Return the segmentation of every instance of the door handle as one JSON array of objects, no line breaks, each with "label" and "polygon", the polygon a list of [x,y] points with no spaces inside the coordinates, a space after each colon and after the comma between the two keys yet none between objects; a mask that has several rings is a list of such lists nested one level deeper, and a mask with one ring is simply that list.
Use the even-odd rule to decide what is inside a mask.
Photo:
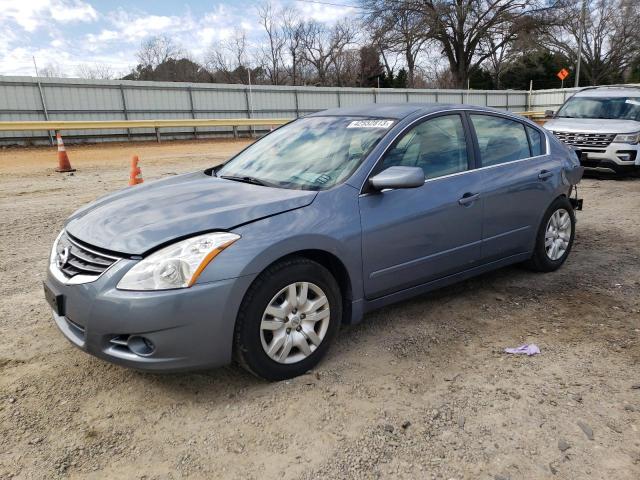
[{"label": "door handle", "polygon": [[473,194],[469,192],[466,192],[458,201],[459,204],[465,206],[469,205],[476,201],[479,197],[480,195],[476,193],[477,194]]},{"label": "door handle", "polygon": [[546,180],[554,175],[554,173],[550,171],[544,170],[543,170],[539,173],[538,178],[539,179],[544,181],[545,180]]}]

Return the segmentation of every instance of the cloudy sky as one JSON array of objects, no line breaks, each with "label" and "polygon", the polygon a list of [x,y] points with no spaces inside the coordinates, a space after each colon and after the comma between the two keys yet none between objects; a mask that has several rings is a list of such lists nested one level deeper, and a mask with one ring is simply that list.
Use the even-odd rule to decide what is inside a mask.
[{"label": "cloudy sky", "polygon": [[[68,77],[74,75],[80,65],[108,65],[114,72],[127,73],[135,64],[135,53],[144,38],[159,34],[168,34],[180,45],[192,53],[196,60],[200,59],[211,44],[231,36],[236,28],[245,29],[250,39],[259,38],[260,32],[256,10],[263,0],[194,0],[186,2],[161,0],[152,1],[146,0],[0,0],[0,75],[34,75],[33,56],[37,61],[39,69],[51,64],[62,66]],[[296,7],[304,18],[330,23],[346,16],[354,16],[358,11],[346,5],[356,5],[356,0],[272,0],[274,6],[284,5]]]}]

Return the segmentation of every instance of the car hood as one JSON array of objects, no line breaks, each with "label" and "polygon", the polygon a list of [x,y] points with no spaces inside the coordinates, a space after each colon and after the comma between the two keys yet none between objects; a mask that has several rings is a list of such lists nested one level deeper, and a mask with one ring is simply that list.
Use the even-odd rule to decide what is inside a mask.
[{"label": "car hood", "polygon": [[267,187],[216,178],[201,172],[197,172],[136,186],[107,195],[80,209],[68,219],[65,228],[72,236],[91,245],[119,253],[139,255],[172,240],[212,230],[229,230],[236,226],[280,213],[309,205],[317,195],[316,191],[293,190]]},{"label": "car hood", "polygon": [[640,122],[632,120],[587,119],[571,118],[556,118],[546,122],[544,126],[547,130],[554,131],[577,133],[601,133],[618,134],[640,132]]}]

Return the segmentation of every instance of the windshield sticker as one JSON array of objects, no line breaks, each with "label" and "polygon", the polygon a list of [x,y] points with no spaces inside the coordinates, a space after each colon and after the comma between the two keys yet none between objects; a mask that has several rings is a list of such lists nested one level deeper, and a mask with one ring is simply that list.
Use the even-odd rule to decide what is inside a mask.
[{"label": "windshield sticker", "polygon": [[394,122],[391,120],[357,120],[352,122],[348,124],[347,128],[375,128],[388,129]]},{"label": "windshield sticker", "polygon": [[637,106],[640,106],[640,100],[630,99],[626,99],[625,103]]}]

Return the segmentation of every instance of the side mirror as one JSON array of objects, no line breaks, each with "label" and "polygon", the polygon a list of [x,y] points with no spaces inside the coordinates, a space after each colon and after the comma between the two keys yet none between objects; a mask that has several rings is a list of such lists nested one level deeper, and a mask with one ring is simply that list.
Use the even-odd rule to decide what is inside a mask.
[{"label": "side mirror", "polygon": [[555,112],[552,110],[545,110],[544,114],[545,118],[553,118]]},{"label": "side mirror", "polygon": [[397,166],[392,166],[370,178],[369,182],[372,188],[376,190],[392,189],[415,188],[423,185],[425,181],[425,176],[423,171],[420,167]]}]

